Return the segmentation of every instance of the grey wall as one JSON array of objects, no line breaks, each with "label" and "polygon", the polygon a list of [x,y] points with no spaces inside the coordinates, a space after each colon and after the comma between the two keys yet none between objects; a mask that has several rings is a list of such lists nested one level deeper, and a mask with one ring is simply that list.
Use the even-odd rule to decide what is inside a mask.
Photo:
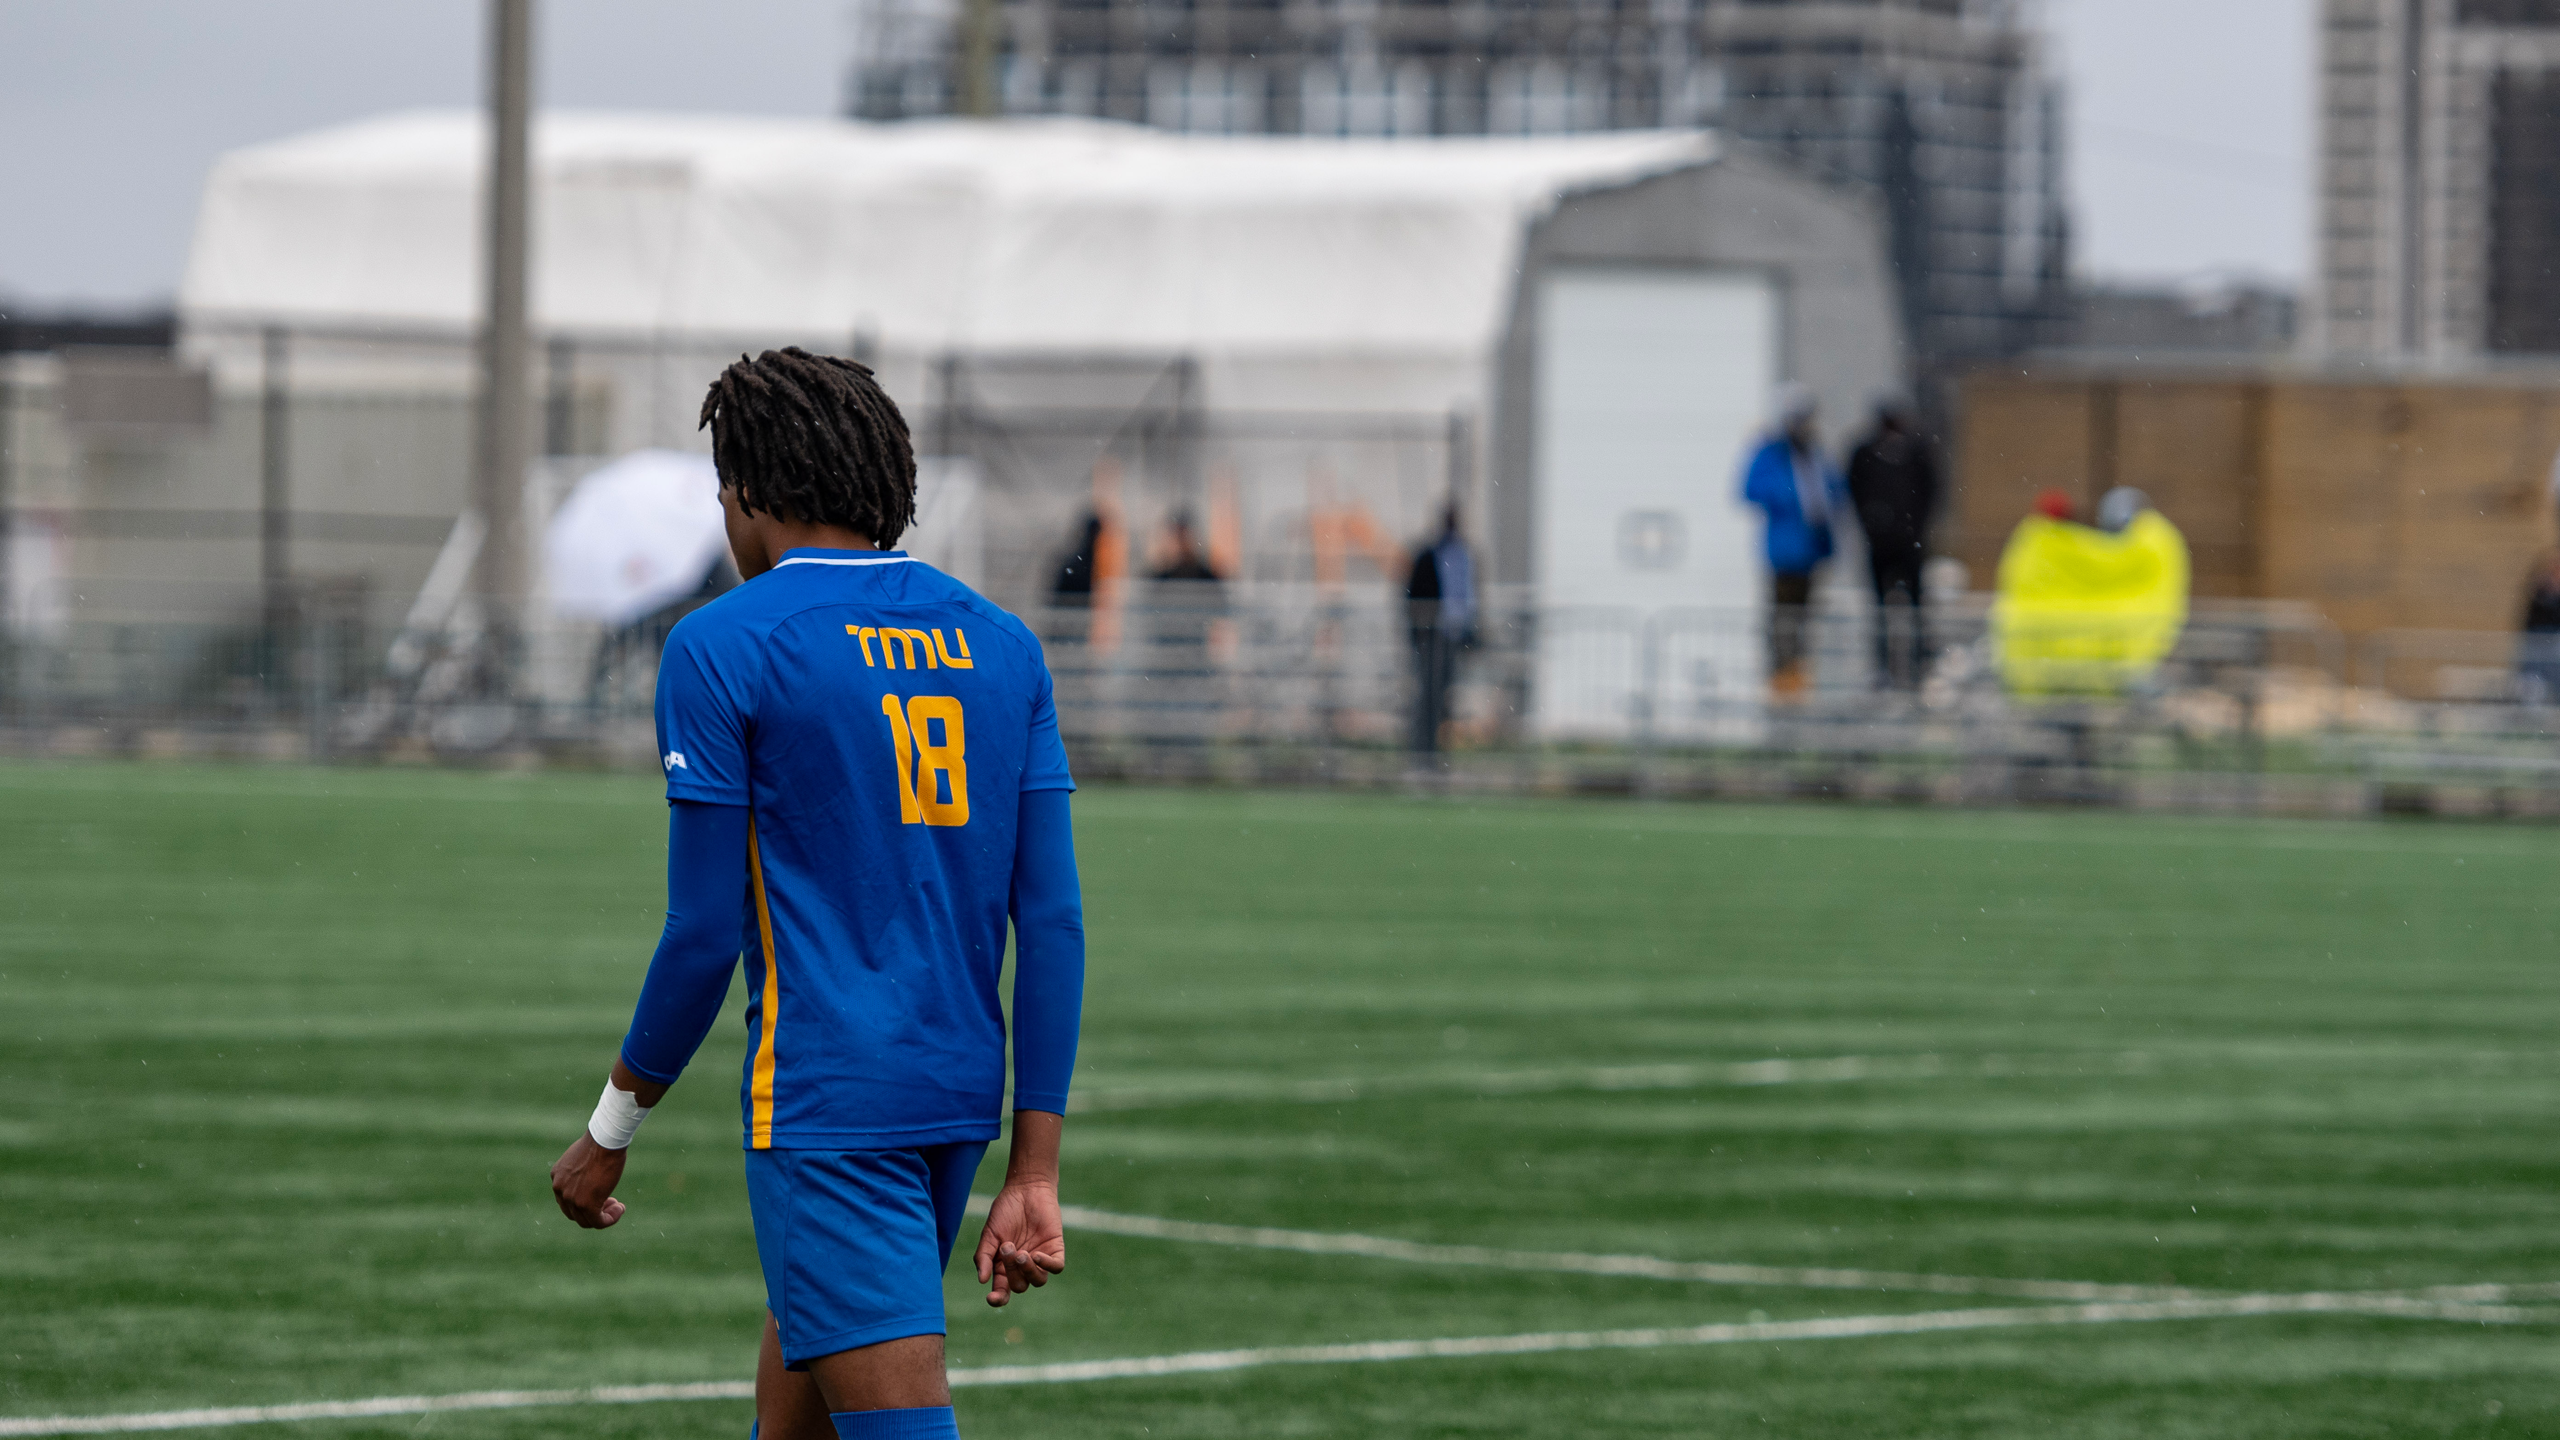
[{"label": "grey wall", "polygon": [[[1744,151],[1708,164],[1622,187],[1572,196],[1528,235],[1510,320],[1498,355],[1490,478],[1494,577],[1503,582],[1531,581],[1538,283],[1550,266],[1591,264],[1668,265],[1755,269],[1771,275],[1779,295],[1783,375],[1810,386],[1821,399],[1824,435],[1838,445],[1862,428],[1875,397],[1907,382],[1906,340],[1897,308],[1881,210],[1861,194],[1820,182]],[[1699,484],[1732,486],[1740,456],[1699,456]]]}]

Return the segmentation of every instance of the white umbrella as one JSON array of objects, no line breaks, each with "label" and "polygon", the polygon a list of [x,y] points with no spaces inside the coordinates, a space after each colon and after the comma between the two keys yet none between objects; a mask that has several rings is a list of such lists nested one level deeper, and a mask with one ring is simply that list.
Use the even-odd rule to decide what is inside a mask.
[{"label": "white umbrella", "polygon": [[588,474],[555,513],[545,535],[546,578],[552,608],[559,616],[599,620],[610,626],[625,625],[695,592],[726,547],[715,469],[708,455],[649,448],[623,456]]}]

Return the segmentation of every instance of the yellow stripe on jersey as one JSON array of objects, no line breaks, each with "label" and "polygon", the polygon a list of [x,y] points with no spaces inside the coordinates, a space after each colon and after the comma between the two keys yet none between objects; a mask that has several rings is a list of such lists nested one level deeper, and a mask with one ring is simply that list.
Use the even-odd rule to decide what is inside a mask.
[{"label": "yellow stripe on jersey", "polygon": [[771,1149],[772,1142],[775,1069],[775,1045],[779,997],[777,957],[756,828],[751,819],[750,834],[750,866],[765,970],[760,1015],[760,1041],[753,1067],[750,1090],[751,1113],[750,1144],[753,1149]]}]

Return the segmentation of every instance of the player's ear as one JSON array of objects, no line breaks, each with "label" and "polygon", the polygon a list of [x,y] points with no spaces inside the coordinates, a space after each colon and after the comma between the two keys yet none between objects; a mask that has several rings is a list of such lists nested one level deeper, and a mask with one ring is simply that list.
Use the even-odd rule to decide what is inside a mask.
[{"label": "player's ear", "polygon": [[742,579],[751,579],[770,568],[770,558],[765,555],[759,530],[741,490],[724,480],[718,492],[722,504],[724,529],[733,562]]}]

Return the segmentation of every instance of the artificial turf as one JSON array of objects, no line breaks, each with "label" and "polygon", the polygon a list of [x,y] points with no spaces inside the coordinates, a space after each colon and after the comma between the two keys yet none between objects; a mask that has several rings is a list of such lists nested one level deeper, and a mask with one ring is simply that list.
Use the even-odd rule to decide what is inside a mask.
[{"label": "artificial turf", "polygon": [[[2482,826],[1450,800],[1094,789],[1077,799],[1092,958],[1079,1091],[1102,1105],[1068,1124],[1067,1198],[1114,1212],[1520,1248],[2275,1292],[2560,1279],[2560,832]],[[744,1376],[762,1309],[737,1148],[733,1015],[634,1149],[622,1226],[591,1235],[555,1214],[542,1175],[591,1105],[658,925],[663,817],[652,783],[628,777],[92,765],[0,768],[0,1417]],[[2560,1433],[2560,1329],[2319,1315],[1346,1365],[959,1392],[963,1429],[977,1436],[2384,1436]],[[1987,1303],[1911,1293],[1740,1287],[1406,1264],[1083,1233],[1058,1284],[996,1314],[953,1267],[951,1358],[962,1367],[1262,1346],[1888,1313]],[[720,1402],[486,1412],[235,1429],[238,1435],[742,1435],[749,1407]],[[1737,1086],[1700,1065],[1857,1056],[1876,1078]]]}]

